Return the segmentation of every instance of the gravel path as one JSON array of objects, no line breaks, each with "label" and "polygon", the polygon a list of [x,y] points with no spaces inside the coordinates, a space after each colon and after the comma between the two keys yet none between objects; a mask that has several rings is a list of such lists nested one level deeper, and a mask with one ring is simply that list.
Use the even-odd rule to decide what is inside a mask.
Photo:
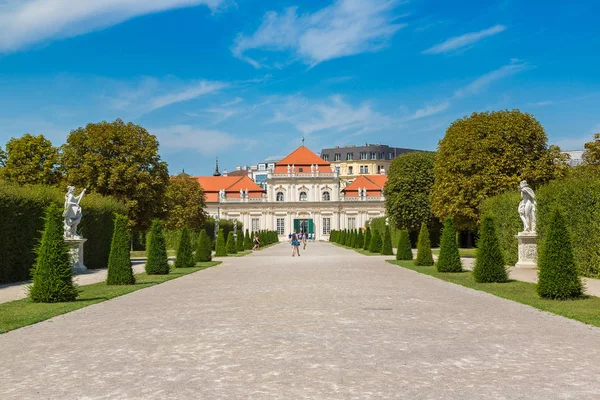
[{"label": "gravel path", "polygon": [[0,340],[0,399],[389,399],[600,399],[600,329],[546,313],[522,305],[448,283],[385,263],[380,257],[368,257],[325,243],[311,243],[301,257],[292,258],[290,245],[284,244],[244,257],[227,259],[222,265],[1,335]]}]

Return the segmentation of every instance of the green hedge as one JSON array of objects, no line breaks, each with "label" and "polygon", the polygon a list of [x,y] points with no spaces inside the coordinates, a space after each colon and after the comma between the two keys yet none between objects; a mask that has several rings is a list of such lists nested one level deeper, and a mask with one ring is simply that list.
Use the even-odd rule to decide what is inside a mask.
[{"label": "green hedge", "polygon": [[[576,263],[581,276],[600,278],[600,180],[597,174],[581,171],[572,174],[561,180],[554,181],[542,186],[536,190],[537,214],[538,249],[543,248],[553,209],[558,209],[562,211],[570,236]],[[517,250],[517,242],[514,236],[523,229],[517,210],[520,197],[519,191],[512,192],[490,198],[483,203],[482,212],[489,212],[497,222],[498,234],[508,265],[514,265],[518,259]]]},{"label": "green hedge", "polygon": [[[441,236],[441,226],[437,221],[431,225],[433,226],[428,225],[428,229],[430,233],[430,239],[432,247],[439,247]],[[366,225],[376,229],[381,233],[385,232],[385,223],[386,217],[378,217],[370,220]],[[399,239],[401,230],[391,225],[391,218],[390,220],[390,231],[393,245],[397,244]],[[409,236],[412,248],[416,248],[417,244],[419,231],[414,232],[409,232]]]},{"label": "green hedge", "polygon": [[[38,245],[44,225],[43,217],[45,209],[52,203],[56,204],[62,209],[66,190],[42,185],[29,185],[21,187],[0,181],[0,251],[0,284],[28,280],[30,276],[30,270],[35,260],[34,248]],[[125,205],[112,198],[87,193],[82,200],[83,216],[77,232],[88,239],[84,247],[84,261],[88,268],[107,268],[113,230],[114,213],[127,214]]]}]

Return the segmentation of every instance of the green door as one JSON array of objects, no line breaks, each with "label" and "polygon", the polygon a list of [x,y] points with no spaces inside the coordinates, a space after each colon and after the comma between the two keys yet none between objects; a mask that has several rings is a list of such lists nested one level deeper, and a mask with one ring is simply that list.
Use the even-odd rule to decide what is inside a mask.
[{"label": "green door", "polygon": [[294,227],[293,229],[297,232],[299,232],[300,226],[300,220],[296,219],[294,219]]},{"label": "green door", "polygon": [[314,233],[314,224],[312,219],[294,219],[294,229],[298,232]]}]

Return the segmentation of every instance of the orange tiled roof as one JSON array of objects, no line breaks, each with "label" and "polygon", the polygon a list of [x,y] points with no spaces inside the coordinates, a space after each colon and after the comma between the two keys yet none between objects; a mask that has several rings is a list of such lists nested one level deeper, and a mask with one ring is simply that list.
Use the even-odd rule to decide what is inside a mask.
[{"label": "orange tiled roof", "polygon": [[367,190],[367,196],[380,196],[383,188],[387,180],[387,175],[379,174],[381,175],[361,175],[354,180],[350,185],[343,189],[343,191],[347,197],[358,196],[358,189],[361,188],[361,189],[366,188]]},{"label": "orange tiled roof", "polygon": [[228,197],[234,198],[236,197],[240,197],[240,189],[244,191],[248,188],[248,196],[253,198],[262,197],[263,189],[247,176],[201,176],[195,177],[203,188],[207,202],[218,202],[218,192],[222,189],[224,189]]},{"label": "orange tiled roof", "polygon": [[310,165],[319,165],[319,172],[332,172],[330,163],[324,160],[306,147],[301,146],[280,161],[276,163],[274,172],[279,173],[287,173],[287,165],[294,165],[296,173],[300,172],[298,168],[302,168],[304,173],[310,172]]}]

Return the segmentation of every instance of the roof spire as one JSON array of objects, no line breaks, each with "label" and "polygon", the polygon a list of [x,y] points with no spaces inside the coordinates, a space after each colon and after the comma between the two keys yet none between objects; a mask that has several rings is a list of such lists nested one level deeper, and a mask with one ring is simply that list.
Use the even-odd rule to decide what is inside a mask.
[{"label": "roof spire", "polygon": [[303,135],[302,140],[302,146],[304,146],[305,139]]},{"label": "roof spire", "polygon": [[221,176],[221,173],[219,172],[218,157],[216,157],[216,168],[214,174],[213,172],[213,176]]}]

